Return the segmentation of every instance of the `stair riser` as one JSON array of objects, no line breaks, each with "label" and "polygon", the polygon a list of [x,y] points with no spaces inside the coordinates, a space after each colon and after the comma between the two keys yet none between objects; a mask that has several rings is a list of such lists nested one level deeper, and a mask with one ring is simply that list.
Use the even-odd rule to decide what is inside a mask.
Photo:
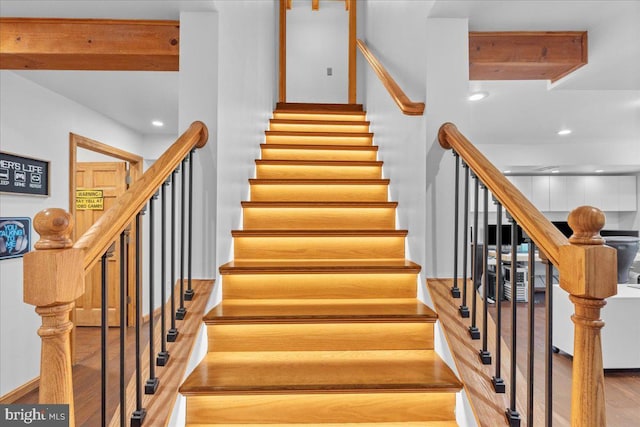
[{"label": "stair riser", "polygon": [[366,124],[345,124],[341,125],[331,124],[325,124],[317,123],[319,124],[296,123],[270,123],[270,130],[275,131],[307,132],[337,132],[341,133],[346,132],[353,132],[358,133],[365,132],[365,133],[369,132],[369,126]]},{"label": "stair riser", "polygon": [[372,137],[368,136],[306,136],[292,134],[294,135],[267,135],[265,140],[267,144],[280,144],[303,145],[340,145],[363,146],[368,146],[372,145]]},{"label": "stair riser", "polygon": [[343,237],[333,236],[302,236],[298,237],[234,237],[234,256],[236,260],[297,259],[405,259],[405,238],[400,236],[347,236]]},{"label": "stair riser", "polygon": [[256,167],[256,178],[259,179],[380,179],[382,175],[382,166],[353,166],[297,165],[274,165],[258,164]]},{"label": "stair riser", "polygon": [[366,121],[366,116],[363,114],[341,114],[337,113],[333,114],[329,113],[305,113],[301,112],[297,113],[289,112],[274,112],[273,117],[274,119],[287,120],[306,120],[329,121]]},{"label": "stair riser", "polygon": [[324,350],[330,351],[353,350],[426,350],[433,349],[433,323],[422,322],[410,323],[392,323],[369,322],[365,323],[342,323],[316,324],[312,323],[292,324],[215,325],[208,325],[208,348],[210,352],[234,351],[239,352],[264,351],[301,351]]},{"label": "stair riser", "polygon": [[267,145],[262,147],[261,156],[262,160],[328,160],[357,161],[375,161],[377,158],[377,152],[374,150],[334,150],[308,149],[302,148],[298,149],[294,147],[285,149],[279,148],[271,148]]},{"label": "stair riser", "polygon": [[275,184],[255,184],[250,186],[251,198],[252,201],[311,201],[315,202],[348,201],[363,201],[380,202],[388,200],[388,185],[297,185]]},{"label": "stair riser", "polygon": [[252,207],[243,209],[243,226],[244,230],[275,229],[305,229],[309,230],[332,229],[395,229],[395,208],[357,208],[353,207],[337,208],[320,207],[302,208],[277,208],[269,207],[263,208]]},{"label": "stair riser", "polygon": [[209,423],[213,420],[218,423],[340,423],[375,422],[432,421],[455,420],[454,406],[456,393],[383,393],[286,394],[282,395],[241,395],[219,396],[187,396],[187,423]]},{"label": "stair riser", "polygon": [[223,276],[223,298],[254,299],[305,299],[360,298],[364,296],[378,298],[414,298],[417,291],[417,274],[409,273],[358,273],[346,274],[332,273],[330,274],[236,274]]}]

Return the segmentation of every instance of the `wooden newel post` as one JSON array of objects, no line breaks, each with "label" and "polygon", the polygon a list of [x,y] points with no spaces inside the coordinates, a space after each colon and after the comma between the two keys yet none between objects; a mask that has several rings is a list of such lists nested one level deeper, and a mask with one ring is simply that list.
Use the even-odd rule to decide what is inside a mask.
[{"label": "wooden newel post", "polygon": [[42,338],[39,394],[39,402],[43,404],[69,404],[70,426],[75,426],[71,362],[70,333],[73,327],[70,317],[76,299],[84,293],[83,250],[73,249],[70,235],[73,225],[73,220],[70,214],[62,209],[53,208],[41,211],[34,218],[34,227],[42,238],[34,245],[36,250],[25,255],[23,264],[24,290],[24,303],[36,306],[36,311],[42,318],[42,324],[37,333]]},{"label": "wooden newel post", "polygon": [[574,343],[571,425],[575,427],[599,427],[606,426],[603,366],[602,359],[601,336],[600,330],[605,324],[600,318],[600,310],[606,303],[605,298],[617,294],[617,251],[604,245],[604,241],[599,233],[605,223],[605,214],[598,209],[588,206],[581,206],[572,211],[567,220],[574,234],[569,238],[570,245],[560,247],[560,286],[570,294],[570,299],[575,307],[575,313],[572,317],[575,326]]}]

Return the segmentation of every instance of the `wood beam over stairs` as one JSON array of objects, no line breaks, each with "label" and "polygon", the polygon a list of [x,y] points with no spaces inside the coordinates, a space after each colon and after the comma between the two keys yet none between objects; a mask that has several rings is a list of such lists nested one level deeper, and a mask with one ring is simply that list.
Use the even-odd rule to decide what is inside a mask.
[{"label": "wood beam over stairs", "polygon": [[0,69],[47,70],[112,70],[135,71],[179,71],[179,21],[107,20],[93,19],[0,18]]}]

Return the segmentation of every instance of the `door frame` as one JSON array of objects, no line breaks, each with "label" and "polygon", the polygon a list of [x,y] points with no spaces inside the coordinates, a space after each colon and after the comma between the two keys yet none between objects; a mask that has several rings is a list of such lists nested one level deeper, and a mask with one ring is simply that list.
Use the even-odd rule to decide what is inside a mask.
[{"label": "door frame", "polygon": [[[77,157],[77,149],[81,148],[118,159],[127,162],[129,174],[131,181],[129,185],[135,182],[142,176],[143,170],[143,158],[137,155],[83,136],[69,132],[69,212],[75,220],[76,213],[76,199],[75,195],[76,181]],[[133,321],[136,309],[135,304],[135,291],[133,286],[129,286],[127,290],[128,298],[130,302],[127,307],[127,326],[134,326]],[[135,251],[128,251],[127,266],[134,266],[136,259]],[[128,276],[128,283],[135,283],[135,269],[129,267]],[[135,231],[132,227],[130,235],[130,242],[135,243]],[[78,237],[75,233],[75,229],[73,229],[72,236],[74,242]]]},{"label": "door frame", "polygon": [[[349,23],[348,56],[348,104],[354,104],[357,102],[357,89],[356,56],[357,42],[356,27],[357,19],[356,0],[345,0],[348,10],[349,15],[348,19]],[[281,103],[286,103],[286,17],[287,9],[290,8],[290,0],[279,0],[279,51],[278,74],[278,85],[279,89],[278,100]]]}]

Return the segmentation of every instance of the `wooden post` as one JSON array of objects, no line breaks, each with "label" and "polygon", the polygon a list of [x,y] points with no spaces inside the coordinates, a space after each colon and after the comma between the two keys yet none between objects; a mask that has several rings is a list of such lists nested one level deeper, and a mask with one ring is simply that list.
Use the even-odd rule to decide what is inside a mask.
[{"label": "wooden post", "polygon": [[73,225],[73,217],[62,209],[54,208],[41,211],[34,217],[34,227],[42,238],[34,245],[36,250],[25,255],[23,265],[24,286],[24,303],[36,306],[36,311],[42,318],[42,325],[37,332],[42,339],[39,396],[39,404],[69,404],[69,426],[75,426],[71,360],[70,335],[73,326],[69,316],[77,298],[84,293],[84,272],[83,265],[84,251],[77,249],[73,249],[70,237]]},{"label": "wooden post", "polygon": [[600,317],[600,309],[607,303],[604,299],[617,294],[617,251],[604,245],[604,241],[599,233],[605,223],[605,214],[598,209],[583,205],[569,213],[568,222],[574,234],[569,238],[570,245],[560,247],[560,286],[570,294],[570,300],[575,304],[575,314],[571,317],[575,325],[572,394],[571,425],[575,427],[599,427],[606,426],[603,365],[602,360],[601,335],[600,331],[604,324]]}]

